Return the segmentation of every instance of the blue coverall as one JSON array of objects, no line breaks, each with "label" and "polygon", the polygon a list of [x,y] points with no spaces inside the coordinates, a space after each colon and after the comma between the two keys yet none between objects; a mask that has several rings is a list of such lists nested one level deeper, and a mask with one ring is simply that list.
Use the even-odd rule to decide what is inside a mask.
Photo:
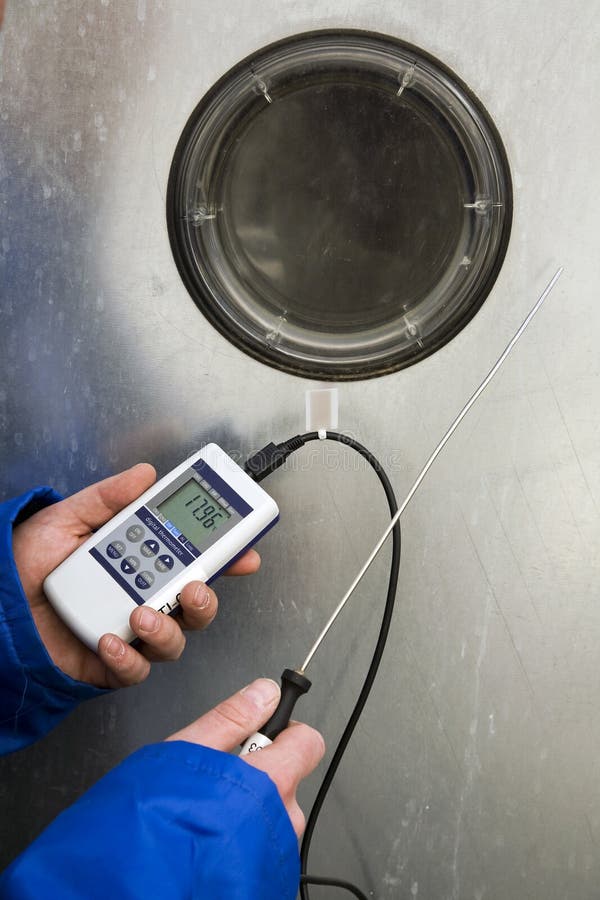
[{"label": "blue coverall", "polygon": [[[217,900],[293,900],[298,890],[299,860],[296,836],[275,786],[266,775],[228,754],[182,741],[149,745],[137,751],[104,777],[45,829],[0,877],[1,900],[95,898],[158,898],[202,898]],[[101,690],[71,679],[53,664],[38,634],[21,586],[12,553],[12,525],[61,498],[49,488],[39,488],[0,505],[0,751],[12,752],[43,736],[81,700],[101,694]]]}]

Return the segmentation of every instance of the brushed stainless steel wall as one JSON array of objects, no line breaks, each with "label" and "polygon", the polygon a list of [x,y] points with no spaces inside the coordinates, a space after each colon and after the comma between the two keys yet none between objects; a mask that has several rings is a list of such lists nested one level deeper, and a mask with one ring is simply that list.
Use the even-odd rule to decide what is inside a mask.
[{"label": "brushed stainless steel wall", "polygon": [[[600,31],[595,0],[397,4],[392,2],[266,0],[261,4],[183,0],[10,0],[0,44],[0,227],[2,492],[9,496],[34,483],[50,483],[65,493],[145,458],[163,473],[209,438],[238,454],[303,428],[305,382],[266,368],[242,355],[206,323],[183,288],[171,257],[165,225],[165,189],[173,149],[190,111],[209,86],[238,59],[274,39],[318,27],[361,27],[392,33],[435,54],[465,80],[489,109],[506,143],[514,177],[515,215],[508,258],[492,293],[469,327],[434,356],[392,377],[340,386],[341,425],[382,456],[401,497],[442,431],[496,356],[559,262],[567,267],[559,286],[499,378],[453,440],[406,514],[399,604],[379,681],[323,814],[312,856],[313,872],[345,874],[371,890],[373,897],[574,900],[597,896],[600,879],[600,528],[598,231]],[[207,634],[192,637],[181,662],[156,669],[146,684],[84,705],[37,746],[0,762],[1,856],[5,864],[67,804],[132,749],[166,735],[254,676],[297,664],[387,518],[373,476],[351,458],[319,449],[271,478],[269,486],[282,508],[281,525],[262,543],[263,570],[250,580],[220,583],[221,613]],[[355,698],[372,649],[383,600],[387,560],[381,559],[348,609],[313,669],[314,687],[298,711],[323,731],[332,748]],[[306,806],[316,792],[317,775],[302,790]]]}]

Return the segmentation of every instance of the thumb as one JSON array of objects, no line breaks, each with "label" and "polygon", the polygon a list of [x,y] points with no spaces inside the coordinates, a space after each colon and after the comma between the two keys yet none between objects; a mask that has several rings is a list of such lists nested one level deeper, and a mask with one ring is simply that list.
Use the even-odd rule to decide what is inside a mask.
[{"label": "thumb", "polygon": [[269,719],[279,701],[280,693],[279,685],[270,679],[259,678],[185,728],[170,736],[167,740],[182,740],[229,752],[235,748]]},{"label": "thumb", "polygon": [[156,481],[156,472],[150,464],[140,463],[125,471],[92,485],[69,497],[60,503],[57,508],[67,521],[72,518],[74,527],[79,527],[81,531],[90,531],[99,527],[148,489]]}]

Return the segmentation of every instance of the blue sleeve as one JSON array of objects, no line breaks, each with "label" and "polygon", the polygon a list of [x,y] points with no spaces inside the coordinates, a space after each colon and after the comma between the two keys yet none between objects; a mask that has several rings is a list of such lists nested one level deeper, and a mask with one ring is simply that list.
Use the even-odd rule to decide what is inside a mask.
[{"label": "blue sleeve", "polygon": [[52,662],[39,635],[32,617],[27,599],[23,592],[13,556],[12,545],[13,526],[42,508],[62,499],[52,489],[41,487],[27,492],[19,497],[0,504],[0,753],[6,753],[22,748],[44,735],[82,700],[104,692],[100,689],[74,680],[65,674]]},{"label": "blue sleeve", "polygon": [[295,900],[299,881],[299,858],[296,837],[275,786],[267,776],[234,756],[185,742],[168,742],[142,748],[114,769],[54,821],[21,856],[15,860],[0,879],[0,900],[33,900],[42,897],[132,900],[136,898],[231,900]]}]

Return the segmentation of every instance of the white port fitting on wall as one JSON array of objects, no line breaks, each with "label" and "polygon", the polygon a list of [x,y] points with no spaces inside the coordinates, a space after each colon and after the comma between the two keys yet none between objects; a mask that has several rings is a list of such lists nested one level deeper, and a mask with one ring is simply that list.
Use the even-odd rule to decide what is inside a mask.
[{"label": "white port fitting on wall", "polygon": [[339,398],[338,388],[327,388],[308,389],[305,393],[306,423],[306,432],[316,431],[321,441],[326,438],[328,430],[337,430],[338,426]]}]

